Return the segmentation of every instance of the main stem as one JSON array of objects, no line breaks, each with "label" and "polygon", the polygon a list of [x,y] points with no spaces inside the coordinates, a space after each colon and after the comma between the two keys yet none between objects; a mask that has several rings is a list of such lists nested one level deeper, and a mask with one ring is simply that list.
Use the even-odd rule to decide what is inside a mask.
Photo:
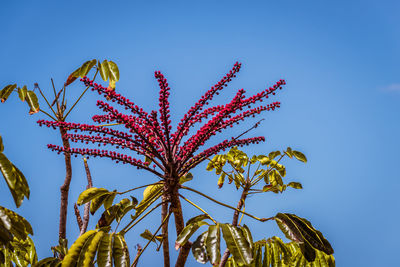
[{"label": "main stem", "polygon": [[[61,239],[65,239],[66,237],[66,224],[67,216],[68,200],[68,196],[70,184],[72,176],[71,157],[72,156],[68,153],[64,153],[66,172],[66,174],[65,179],[63,184],[60,188],[61,194],[60,215],[59,230],[59,238]],[[66,137],[67,132],[65,128],[64,127],[60,127],[60,132],[64,148],[69,149],[70,147],[69,141]]]},{"label": "main stem", "polygon": [[[233,216],[232,225],[237,227],[239,215],[239,210],[241,210],[245,202],[248,192],[249,189],[245,186],[240,199],[237,206],[237,211],[236,209]],[[229,249],[226,249],[221,259],[221,261],[219,267],[224,267],[230,255]]]}]

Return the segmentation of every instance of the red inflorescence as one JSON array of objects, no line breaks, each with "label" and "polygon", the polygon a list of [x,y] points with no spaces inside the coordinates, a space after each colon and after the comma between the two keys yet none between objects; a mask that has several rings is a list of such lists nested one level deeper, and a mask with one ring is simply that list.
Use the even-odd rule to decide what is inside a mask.
[{"label": "red inflorescence", "polygon": [[[104,101],[97,101],[97,106],[104,111],[105,115],[96,115],[91,118],[97,123],[115,123],[124,125],[128,132],[113,129],[106,125],[93,125],[39,120],[37,124],[53,128],[62,127],[69,133],[63,136],[73,142],[80,142],[84,144],[96,144],[100,147],[110,145],[123,150],[129,149],[141,155],[151,158],[154,164],[151,169],[149,162],[140,160],[128,155],[109,150],[84,148],[67,148],[54,145],[47,145],[51,150],[65,153],[104,157],[108,157],[118,162],[127,163],[150,171],[162,177],[166,171],[174,171],[179,177],[185,174],[191,169],[207,158],[221,151],[234,146],[242,146],[265,141],[265,137],[257,137],[245,139],[228,139],[195,155],[198,149],[204,145],[213,136],[225,129],[239,123],[248,117],[252,117],[264,111],[274,110],[280,107],[280,102],[275,102],[265,105],[253,107],[253,105],[266,99],[271,95],[275,95],[277,89],[281,89],[285,84],[285,80],[279,80],[276,84],[253,96],[245,98],[245,91],[241,88],[229,103],[204,109],[215,96],[234,78],[241,68],[241,64],[237,62],[231,70],[215,85],[209,90],[192,106],[179,123],[175,132],[171,133],[170,106],[169,102],[170,88],[166,79],[159,70],[154,73],[160,87],[159,100],[159,111],[153,111],[149,114],[125,97],[94,82],[85,77],[81,80],[84,84],[105,97],[108,101],[115,102],[132,113],[127,115],[119,111]],[[182,144],[183,137],[187,135],[192,126],[205,120],[204,125],[200,127],[195,134],[190,137]],[[89,134],[73,134],[72,132],[85,132]],[[157,171],[156,167],[160,168],[161,172]]]}]

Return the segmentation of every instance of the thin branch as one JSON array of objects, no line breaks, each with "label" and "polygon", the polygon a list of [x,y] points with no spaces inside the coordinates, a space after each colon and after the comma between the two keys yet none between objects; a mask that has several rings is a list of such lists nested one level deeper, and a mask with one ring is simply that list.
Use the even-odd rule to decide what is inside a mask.
[{"label": "thin branch", "polygon": [[[71,107],[67,113],[64,117],[63,120],[65,120],[69,114],[78,103],[83,96],[90,87],[91,86],[87,86],[87,87],[75,102],[72,107]],[[98,69],[97,69],[93,79],[94,81],[99,71]]]},{"label": "thin branch", "polygon": [[258,127],[263,120],[264,120],[266,119],[262,119],[257,122],[250,128],[235,138],[232,139],[235,140],[236,140],[247,133],[253,129]]},{"label": "thin branch", "polygon": [[[162,202],[158,204],[145,214],[141,217],[134,223],[133,222],[136,220],[133,220],[126,226],[120,231],[126,233],[131,229],[143,219],[149,214],[152,212],[161,205],[164,203]],[[132,226],[131,223],[133,223],[133,224]]]},{"label": "thin branch", "polygon": [[274,219],[274,217],[266,218],[259,218],[255,216],[240,210],[231,206],[216,200],[212,198],[207,195],[200,192],[192,188],[187,187],[185,186],[181,186],[182,189],[185,189],[196,193],[218,204],[226,207],[248,216],[256,220],[263,222]]},{"label": "thin branch", "polygon": [[138,260],[141,253],[143,249],[138,243],[137,246],[137,253],[134,261],[135,263],[131,266],[135,267],[137,266]]},{"label": "thin branch", "polygon": [[180,194],[179,195],[180,197],[195,207],[201,211],[205,214],[209,216],[212,221],[216,224],[217,224],[217,221],[214,220],[209,213],[208,213],[200,207],[191,201]]},{"label": "thin branch", "polygon": [[35,83],[35,89],[36,87],[39,91],[41,95],[46,102],[49,107],[52,111],[55,116],[57,116],[57,114],[52,107],[43,93],[38,84],[39,83]]},{"label": "thin branch", "polygon": [[139,259],[142,254],[148,246],[154,239],[157,234],[161,228],[168,220],[172,212],[170,209],[167,216],[166,216],[161,224],[152,236],[145,246],[135,258],[134,262],[132,263],[131,267],[136,266]]},{"label": "thin branch", "polygon": [[123,194],[139,189],[153,185],[162,184],[162,182],[157,182],[155,183],[149,184],[137,187],[121,192],[117,192],[117,194]]},{"label": "thin branch", "polygon": [[80,213],[80,212],[76,203],[74,203],[74,210],[77,221],[77,223],[81,232],[82,229],[83,223]]},{"label": "thin branch", "polygon": [[45,111],[44,111],[41,109],[39,109],[39,111],[45,114],[55,121],[59,121],[58,120]]}]

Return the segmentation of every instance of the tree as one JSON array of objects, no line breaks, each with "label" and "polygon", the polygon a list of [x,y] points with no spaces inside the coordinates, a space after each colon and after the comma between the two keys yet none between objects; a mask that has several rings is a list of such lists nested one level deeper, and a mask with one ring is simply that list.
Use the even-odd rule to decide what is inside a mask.
[{"label": "tree", "polygon": [[[241,146],[260,143],[265,140],[263,136],[239,139],[243,134],[223,141],[216,145],[198,152],[210,138],[216,134],[264,111],[272,111],[280,107],[280,102],[273,102],[263,106],[259,103],[275,94],[285,83],[284,79],[253,96],[246,98],[243,88],[226,104],[206,108],[212,99],[222,91],[240,70],[241,64],[237,62],[229,72],[197,101],[182,118],[173,133],[169,112],[169,94],[170,88],[166,79],[158,70],[154,73],[160,87],[159,111],[147,112],[128,99],[115,91],[115,83],[120,79],[117,65],[111,61],[92,60],[85,63],[69,76],[61,90],[57,93],[53,83],[55,100],[50,104],[37,84],[36,86],[52,112],[46,112],[39,108],[37,100],[31,101],[31,113],[42,111],[53,120],[38,120],[39,125],[59,129],[63,145],[47,145],[51,150],[64,154],[66,169],[66,178],[61,190],[60,225],[60,239],[56,257],[39,261],[39,267],[54,263],[64,266],[91,266],[95,262],[101,266],[130,266],[129,251],[123,236],[150,213],[161,207],[161,224],[153,234],[148,230],[141,235],[149,241],[139,250],[131,266],[136,266],[141,255],[152,241],[163,247],[164,266],[170,266],[170,253],[168,233],[170,216],[175,216],[175,228],[178,236],[175,247],[180,250],[175,266],[184,266],[191,248],[197,261],[204,263],[210,261],[213,265],[266,266],[280,262],[287,265],[297,263],[326,261],[333,265],[333,250],[328,241],[306,220],[293,214],[281,213],[269,218],[259,218],[242,210],[249,194],[269,192],[281,193],[288,187],[301,188],[301,184],[294,182],[284,184],[282,179],[286,174],[286,169],[280,162],[285,155],[306,162],[306,158],[302,153],[291,149],[250,157],[237,148]],[[77,205],[85,204],[84,221],[80,216],[79,209],[75,209],[81,235],[66,253],[66,222],[69,184],[71,180],[71,155],[82,155],[86,157],[107,157],[118,163],[129,164],[152,173],[159,178],[157,182],[133,188],[123,192],[91,187],[90,173],[85,159],[89,187],[78,197]],[[218,184],[221,188],[225,179],[235,183],[237,189],[242,188],[242,195],[236,208],[221,202],[195,189],[182,185],[193,178],[190,171],[204,161],[209,161],[207,170],[215,170],[220,177]],[[94,125],[66,122],[66,118],[89,88],[103,96],[106,101],[98,100],[97,105],[105,114],[93,116]],[[262,222],[275,220],[284,233],[293,242],[286,244],[276,237],[253,243],[250,229],[238,221],[240,213]],[[182,195],[182,190],[192,191],[235,211],[231,224],[214,221],[209,213]],[[86,87],[82,94],[66,113],[66,87],[79,77]],[[203,213],[193,218],[185,223],[180,199],[187,201]],[[102,205],[104,210],[95,230],[86,231],[89,210],[93,215]],[[143,198],[140,203],[134,198],[125,198],[114,204],[115,197],[145,187]],[[119,232],[111,231],[111,224],[115,221],[118,227],[122,218],[131,211],[135,211],[128,224]],[[208,225],[208,230],[200,235],[193,244],[187,240],[203,225]],[[220,231],[228,247],[221,259],[220,253]],[[110,80],[108,88],[94,82],[98,72],[104,81]],[[0,96],[9,96],[17,85],[11,85],[2,90]],[[130,113],[124,114],[112,105],[113,101]],[[92,68],[96,70],[93,79],[86,77]],[[103,149],[86,147],[89,143],[107,148]],[[70,142],[84,144],[83,146],[71,147]],[[250,167],[258,164],[257,170],[251,174]],[[198,128],[195,134],[188,136],[194,126]],[[266,183],[262,188],[255,188],[261,181]],[[230,148],[227,154],[218,153]],[[264,258],[260,254],[264,248]],[[56,104],[57,110],[51,108]]]}]

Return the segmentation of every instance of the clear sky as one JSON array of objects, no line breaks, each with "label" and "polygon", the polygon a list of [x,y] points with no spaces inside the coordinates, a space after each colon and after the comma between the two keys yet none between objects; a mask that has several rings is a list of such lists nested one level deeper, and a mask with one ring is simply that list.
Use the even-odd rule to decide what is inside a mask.
[{"label": "clear sky", "polygon": [[[215,103],[227,101],[237,89],[246,88],[248,95],[256,93],[281,78],[287,79],[287,86],[274,98],[282,102],[282,109],[259,116],[266,119],[261,126],[246,136],[266,135],[267,143],[246,148],[247,153],[264,153],[289,146],[305,153],[310,161],[306,165],[286,160],[288,177],[303,183],[304,191],[289,190],[281,195],[260,195],[249,200],[246,211],[266,217],[272,216],[279,212],[290,212],[309,219],[317,229],[321,230],[334,247],[337,266],[391,266],[397,261],[399,208],[398,191],[399,186],[400,114],[400,24],[399,19],[400,5],[398,1],[285,1],[2,1],[0,8],[0,60],[0,88],[10,83],[26,84],[31,90],[36,81],[50,96],[52,76],[59,88],[69,74],[85,61],[92,58],[113,60],[118,64],[121,76],[116,89],[149,111],[156,108],[159,90],[153,76],[154,70],[162,70],[171,85],[171,111],[175,122],[212,85],[228,71],[236,60],[243,63],[242,71]],[[5,146],[5,154],[25,173],[31,188],[31,198],[17,210],[32,223],[35,233],[34,238],[40,258],[51,255],[50,246],[55,245],[58,238],[59,187],[64,179],[63,158],[46,149],[48,143],[61,144],[57,131],[37,127],[36,120],[45,118],[43,114],[29,115],[27,106],[14,95],[4,104],[0,105],[0,130]],[[155,181],[154,176],[124,165],[117,165],[106,159],[89,160],[95,186],[121,190]],[[230,188],[216,189],[217,176],[205,171],[205,164],[192,171],[195,177],[189,184],[212,194],[218,199],[236,205],[239,195]],[[70,199],[72,204],[86,186],[82,158],[74,160]],[[94,94],[88,94],[68,120],[78,122],[87,121],[96,111]],[[274,222],[260,223],[245,219],[256,233],[255,239],[280,234]],[[146,227],[153,231],[159,224],[159,217],[151,217],[126,238],[131,246],[146,243],[138,236]],[[208,209],[221,221],[230,221],[232,213],[187,192],[187,197],[200,201],[201,206]],[[162,254],[148,250],[140,261],[147,266],[161,266]],[[0,181],[0,205],[15,209],[4,181]],[[68,223],[68,236],[72,242],[77,237],[78,229],[70,204]],[[239,134],[254,123],[255,119],[233,130],[223,132],[226,137]],[[79,84],[70,87],[69,105],[82,88]],[[186,218],[199,213],[189,207]],[[190,255],[189,266],[199,266]],[[91,227],[97,220],[100,212],[92,219]],[[141,191],[135,194],[140,199]]]}]

